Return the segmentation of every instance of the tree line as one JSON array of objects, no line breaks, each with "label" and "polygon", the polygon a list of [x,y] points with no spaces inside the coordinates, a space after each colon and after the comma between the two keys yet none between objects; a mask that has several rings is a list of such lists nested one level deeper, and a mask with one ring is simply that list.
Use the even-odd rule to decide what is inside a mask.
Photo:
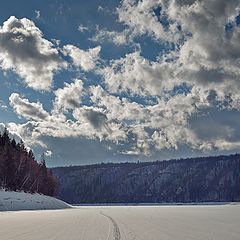
[{"label": "tree line", "polygon": [[57,177],[60,184],[59,187],[58,197],[70,203],[78,204],[81,203],[144,203],[207,202],[240,201],[240,154],[224,156],[203,157],[183,159],[177,159],[165,161],[126,163],[105,163],[86,166],[78,166],[54,168],[53,173]]},{"label": "tree line", "polygon": [[52,171],[46,167],[45,161],[43,156],[40,162],[37,162],[32,151],[28,151],[22,141],[18,143],[13,139],[10,139],[7,129],[0,135],[0,188],[10,191],[23,191],[33,193],[40,193],[46,195],[52,196],[56,193],[57,183],[56,178],[52,175]]}]

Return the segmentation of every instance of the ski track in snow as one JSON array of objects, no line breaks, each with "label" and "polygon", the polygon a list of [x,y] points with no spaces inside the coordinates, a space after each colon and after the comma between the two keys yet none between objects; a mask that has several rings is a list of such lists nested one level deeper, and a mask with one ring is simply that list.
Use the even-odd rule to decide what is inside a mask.
[{"label": "ski track in snow", "polygon": [[239,240],[240,232],[239,221],[240,223],[240,204],[233,205],[195,206],[87,206],[75,207],[71,209],[57,210],[29,211],[7,212],[0,212],[0,240],[208,240]]},{"label": "ski track in snow", "polygon": [[[113,232],[114,240],[121,240],[121,235],[118,225],[115,220],[111,217],[101,212],[100,213],[101,215],[107,218],[111,221],[113,228]],[[108,236],[107,240],[109,238]]]}]

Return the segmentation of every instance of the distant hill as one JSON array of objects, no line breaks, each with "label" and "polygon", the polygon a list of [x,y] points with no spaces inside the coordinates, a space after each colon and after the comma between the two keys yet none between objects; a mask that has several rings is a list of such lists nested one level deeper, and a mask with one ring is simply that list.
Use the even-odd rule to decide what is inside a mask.
[{"label": "distant hill", "polygon": [[115,164],[111,163],[83,166],[61,167],[52,169],[54,174],[58,179],[60,184],[59,197],[67,202],[76,204],[81,203],[132,203],[193,202],[228,201],[240,201],[240,154],[235,155],[211,157],[192,158],[186,159],[163,161],[138,163],[121,163]]}]

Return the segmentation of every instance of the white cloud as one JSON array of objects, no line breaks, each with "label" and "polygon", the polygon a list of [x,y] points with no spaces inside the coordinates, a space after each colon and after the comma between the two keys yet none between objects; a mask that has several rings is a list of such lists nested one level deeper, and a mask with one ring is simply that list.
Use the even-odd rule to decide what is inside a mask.
[{"label": "white cloud", "polygon": [[[208,131],[210,135],[204,139],[192,126],[190,122],[193,116],[198,116],[199,112],[199,107],[202,108],[209,106],[207,98],[208,95],[194,89],[186,95],[184,94],[174,96],[167,100],[160,99],[154,104],[142,105],[136,102],[131,102],[125,98],[121,98],[112,95],[99,86],[92,87],[88,90],[94,106],[69,106],[67,103],[59,101],[58,113],[46,114],[40,103],[31,103],[26,99],[19,98],[19,96],[14,97],[18,100],[14,107],[17,113],[31,120],[24,124],[9,124],[11,131],[16,132],[23,137],[28,146],[37,145],[47,148],[47,145],[41,140],[43,136],[48,136],[60,138],[73,137],[83,137],[89,139],[96,139],[110,141],[124,146],[123,153],[128,153],[150,155],[156,151],[160,151],[164,149],[178,149],[178,145],[186,145],[194,149],[206,150],[217,149],[230,149],[237,145],[237,140],[232,139],[233,130],[223,124],[221,125],[222,133]],[[77,81],[71,85],[66,86],[66,92],[74,89],[76,83],[81,85],[81,81]],[[64,106],[73,110],[62,117],[58,116],[64,113]],[[81,96],[81,92],[75,92],[77,98]],[[199,131],[205,136],[204,131],[200,129]],[[71,118],[69,114],[73,114]],[[228,134],[224,134],[227,130]],[[204,126],[204,120],[202,124]]]},{"label": "white cloud", "polygon": [[[133,89],[135,93],[142,93],[140,86],[144,86],[145,91],[151,94],[156,94],[157,90],[174,86],[186,82],[190,85],[202,88],[203,89],[216,91],[218,98],[224,100],[225,97],[231,95],[233,102],[233,107],[236,107],[237,103],[239,88],[240,63],[239,59],[240,53],[240,41],[239,43],[240,29],[236,23],[236,16],[239,14],[240,2],[235,0],[225,1],[210,1],[204,0],[200,1],[192,0],[187,1],[183,0],[155,0],[150,2],[146,0],[141,1],[123,0],[118,9],[118,17],[120,22],[124,23],[128,27],[126,30],[132,30],[136,35],[147,34],[160,43],[167,41],[173,42],[176,46],[176,50],[165,56],[161,56],[160,61],[152,62],[133,54],[129,54],[124,58],[113,61],[111,67],[106,68],[105,78],[111,89],[118,91],[119,87],[124,90]],[[225,27],[230,22],[232,25],[232,29],[229,34]],[[159,7],[159,20],[154,12]],[[161,18],[168,19],[168,23],[164,25]],[[184,36],[185,40],[181,42],[179,39]]]},{"label": "white cloud", "polygon": [[[163,10],[167,15],[181,26],[183,32],[188,32],[192,35],[187,38],[185,42],[177,53],[177,58],[178,71],[174,70],[175,79],[179,82],[187,82],[191,85],[196,86],[202,89],[211,90],[215,90],[218,100],[225,101],[226,96],[231,96],[232,103],[232,107],[237,107],[237,102],[239,98],[238,92],[240,87],[239,80],[240,71],[239,70],[240,64],[239,60],[240,52],[240,44],[238,40],[240,35],[240,29],[236,23],[236,17],[239,13],[240,2],[235,0],[227,1],[197,1],[193,0],[189,1],[172,1],[161,1]],[[232,25],[232,31],[227,33],[226,26],[230,22]]]},{"label": "white cloud", "polygon": [[95,42],[105,43],[107,40],[107,42],[111,42],[117,45],[124,45],[130,42],[132,40],[128,39],[130,38],[130,31],[127,29],[126,29],[121,32],[113,31],[103,30],[99,30],[97,29],[96,35],[89,39]]},{"label": "white cloud", "polygon": [[108,118],[108,119],[113,120],[121,121],[128,120],[136,122],[143,120],[148,113],[149,113],[146,106],[141,105],[134,102],[130,102],[127,98],[123,98],[121,99],[118,97],[110,94],[105,91],[102,87],[98,86],[93,86],[95,87],[91,87],[89,91],[90,91],[91,99],[95,106],[99,107],[100,108],[106,109],[106,114]]},{"label": "white cloud", "polygon": [[79,49],[78,47],[71,45],[65,45],[63,49],[64,54],[70,56],[75,66],[78,67],[87,72],[95,69],[97,65],[100,58],[99,55],[101,48],[102,47],[98,46],[94,48],[86,50]]},{"label": "white cloud", "polygon": [[87,136],[90,138],[97,138],[101,140],[105,139],[106,140],[117,142],[126,139],[126,134],[124,131],[124,127],[123,129],[122,124],[112,121],[108,118],[106,114],[102,108],[94,107],[83,106],[83,107],[75,109],[73,113],[74,118],[77,120],[80,125],[84,126],[85,134]]},{"label": "white cloud", "polygon": [[97,9],[99,13],[100,12],[105,10],[104,9],[100,4]]},{"label": "white cloud", "polygon": [[[123,0],[117,11],[120,22],[124,24],[126,28],[122,32],[99,30],[92,40],[102,42],[107,40],[119,45],[125,44],[135,40],[135,36],[146,35],[161,44],[165,41],[172,41],[176,46],[168,53],[162,54],[154,61],[143,57],[143,53],[136,51],[118,59],[105,62],[105,66],[100,65],[100,46],[87,50],[83,50],[73,45],[66,45],[63,49],[64,54],[70,57],[74,66],[86,72],[94,70],[102,76],[102,86],[92,86],[85,88],[82,81],[78,79],[55,91],[55,97],[51,114],[45,111],[41,103],[33,103],[17,94],[11,94],[10,102],[17,114],[26,118],[28,122],[24,124],[9,124],[10,128],[18,133],[31,144],[39,144],[45,146],[41,140],[42,136],[48,136],[61,138],[70,137],[80,137],[110,141],[125,147],[122,154],[143,154],[147,155],[166,149],[177,149],[183,145],[203,151],[208,151],[213,149],[228,150],[237,148],[239,144],[239,138],[236,134],[239,130],[234,120],[236,116],[219,123],[217,118],[212,123],[206,120],[207,113],[213,108],[220,113],[219,120],[230,113],[224,110],[239,109],[240,44],[239,40],[240,30],[235,21],[240,5],[239,1],[234,0],[224,1],[166,0],[141,1]],[[230,21],[233,25],[231,32],[226,32],[225,26]],[[196,119],[200,119],[200,123],[195,127]],[[155,11],[160,11],[161,16],[156,16]],[[148,102],[147,98],[154,98],[153,102]],[[170,24],[161,24],[164,19]],[[184,91],[179,94],[177,88]],[[88,99],[83,101],[83,96]],[[86,30],[83,25],[82,31]],[[183,37],[182,43],[179,38]]]},{"label": "white cloud", "polygon": [[99,86],[90,88],[91,98],[96,107],[104,109],[106,117],[110,121],[123,123],[126,133],[131,144],[127,148],[131,145],[131,151],[135,152],[139,151],[139,153],[150,154],[154,150],[168,149],[172,148],[177,149],[179,143],[183,143],[191,145],[195,147],[195,143],[192,139],[188,124],[190,117],[198,112],[197,106],[208,106],[208,102],[203,94],[194,89],[188,95],[177,95],[167,100],[159,100],[154,104],[147,104],[143,105],[136,102],[131,102],[125,98],[120,99],[119,97],[111,95],[105,91]]},{"label": "white cloud", "polygon": [[10,102],[11,105],[16,113],[20,116],[22,116],[29,120],[33,120],[40,121],[46,120],[49,116],[49,115],[43,108],[42,104],[38,102],[36,103],[29,102],[29,100],[25,98],[22,98],[19,94],[15,93],[12,93],[9,98]]},{"label": "white cloud", "polygon": [[4,130],[5,132],[5,127],[8,131],[10,139],[14,139],[18,144],[22,139],[21,136],[16,132],[10,130],[9,132],[8,125],[7,127],[4,123],[0,123],[0,134],[3,134]]},{"label": "white cloud", "polygon": [[1,109],[5,111],[8,109],[8,108],[5,102],[1,100],[0,101],[0,109]]},{"label": "white cloud", "polygon": [[61,109],[66,110],[70,109],[74,109],[80,106],[81,100],[81,98],[83,94],[83,84],[82,80],[78,79],[77,79],[72,83],[65,83],[65,84],[64,88],[60,88],[55,91],[55,99],[53,105],[54,103],[54,108],[57,112]]},{"label": "white cloud", "polygon": [[4,70],[11,70],[17,73],[25,82],[28,86],[36,90],[49,90],[52,84],[54,73],[63,67],[66,66],[59,56],[58,50],[54,48],[53,44],[44,38],[42,33],[35,25],[32,21],[25,18],[21,19],[11,16],[0,28],[0,67]]},{"label": "white cloud", "polygon": [[52,153],[53,154],[51,150],[48,150],[43,154],[48,157],[52,157]]},{"label": "white cloud", "polygon": [[157,17],[162,18],[166,17],[164,14],[160,13],[159,17],[155,11],[161,7],[161,1],[157,0],[153,0],[149,1],[147,0],[139,1],[127,0],[123,0],[117,10],[118,18],[119,22],[123,23],[129,28],[130,28],[132,33],[132,37],[146,34],[154,38],[155,40],[174,41],[174,42],[178,40],[180,36],[177,26],[176,22],[169,22],[170,26],[167,30]]},{"label": "white cloud", "polygon": [[127,56],[116,60],[112,60],[110,66],[108,66],[100,72],[103,76],[110,91],[115,93],[124,91],[142,95],[162,95],[163,90],[167,90],[173,88],[176,82],[174,82],[173,63],[163,62],[153,62],[146,59],[140,55],[140,52],[136,52],[125,55]]},{"label": "white cloud", "polygon": [[81,24],[78,26],[78,31],[83,33],[84,32],[89,31],[89,28]]},{"label": "white cloud", "polygon": [[46,143],[45,143],[39,139],[41,135],[37,128],[40,124],[36,122],[27,122],[23,124],[18,124],[11,122],[7,124],[8,130],[15,133],[19,135],[23,140],[27,147],[35,147],[38,145],[44,148],[48,148],[47,147]]},{"label": "white cloud", "polygon": [[39,10],[35,10],[36,18],[37,19],[39,19],[41,16],[41,14]]}]

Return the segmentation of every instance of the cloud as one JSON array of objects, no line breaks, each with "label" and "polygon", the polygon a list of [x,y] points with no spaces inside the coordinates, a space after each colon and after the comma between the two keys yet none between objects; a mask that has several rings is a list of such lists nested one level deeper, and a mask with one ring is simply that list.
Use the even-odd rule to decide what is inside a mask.
[{"label": "cloud", "polygon": [[113,43],[117,45],[125,45],[129,43],[130,41],[129,37],[130,33],[131,32],[127,29],[126,29],[121,32],[116,31],[100,30],[97,29],[97,31],[95,35],[91,38],[89,39],[92,41],[102,43],[109,42]]},{"label": "cloud", "polygon": [[[150,95],[156,95],[162,97],[177,86],[181,86],[182,84],[209,92],[214,91],[219,104],[217,105],[225,104],[228,98],[229,100],[228,106],[234,108],[239,108],[239,64],[240,48],[239,44],[240,29],[236,22],[240,1],[222,1],[221,4],[217,1],[172,1],[174,0],[166,1],[135,1],[125,0],[119,5],[118,12],[119,21],[126,24],[125,32],[132,29],[139,34],[147,34],[160,43],[171,40],[175,47],[168,53],[164,53],[155,61],[151,61],[143,57],[140,51],[130,53],[119,59],[113,60],[101,72],[109,90],[114,93],[125,92],[130,92],[131,94]],[[157,25],[161,25],[164,29],[158,28],[152,28],[150,24],[145,24],[151,21],[148,19],[153,19]],[[231,23],[231,35],[227,34],[226,25]],[[184,37],[180,42],[171,35]],[[159,11],[159,20],[157,20],[155,11]],[[165,17],[165,23],[161,17]],[[172,28],[177,24],[178,28]],[[164,37],[165,33],[169,37]]]},{"label": "cloud", "polygon": [[127,142],[130,144],[125,148],[128,149],[130,145],[130,151],[136,152],[139,151],[139,154],[149,154],[156,150],[175,148],[176,150],[179,143],[183,143],[193,145],[189,139],[191,138],[191,132],[189,129],[188,122],[191,116],[198,113],[198,109],[197,106],[208,106],[208,102],[206,96],[194,89],[188,95],[177,95],[167,100],[158,99],[156,103],[142,104],[112,95],[108,93],[102,88],[99,86],[90,88],[91,98],[95,106],[99,108],[105,109],[105,113],[107,117],[108,121],[119,122],[123,125],[127,136]]},{"label": "cloud", "polygon": [[100,58],[99,59],[99,54],[101,50],[101,47],[99,46],[86,50],[87,51],[78,48],[78,47],[71,45],[65,45],[63,49],[64,54],[70,56],[75,66],[78,67],[87,72],[95,69],[97,65]]},{"label": "cloud", "polygon": [[8,109],[8,108],[5,102],[1,100],[0,101],[0,109],[1,109],[5,111]]},{"label": "cloud", "polygon": [[0,123],[0,134],[4,134],[3,133],[5,130],[6,127],[7,129],[8,130],[10,139],[14,139],[18,144],[22,139],[21,136],[17,133],[13,131],[9,131],[8,127],[3,123]]},{"label": "cloud", "polygon": [[39,123],[30,121],[22,124],[17,124],[12,122],[8,123],[8,125],[7,126],[10,132],[13,132],[20,136],[24,142],[26,146],[31,147],[42,146],[40,147],[47,148],[47,144],[40,140],[41,133],[37,132],[39,131],[34,131],[36,130]]},{"label": "cloud", "polygon": [[27,119],[28,121],[22,124],[10,123],[8,125],[11,130],[19,134],[29,146],[39,145],[47,149],[46,143],[41,139],[45,136],[61,138],[72,137],[84,137],[88,139],[96,139],[112,141],[116,142],[124,139],[126,136],[122,127],[121,124],[113,122],[109,122],[102,108],[81,106],[82,86],[82,80],[74,80],[76,81],[70,84],[66,84],[64,88],[56,90],[56,97],[54,103],[54,107],[50,113],[46,112],[43,108],[42,104],[38,102],[34,103],[16,93],[11,94],[10,99],[10,104],[18,115]]},{"label": "cloud", "polygon": [[101,129],[103,125],[105,127],[107,124],[107,118],[105,114],[99,111],[96,111],[92,109],[88,109],[90,110],[86,110],[83,114],[83,115],[93,126],[94,127],[99,129],[100,127]]},{"label": "cloud", "polygon": [[239,111],[229,110],[224,109],[224,110],[219,111],[213,108],[210,108],[207,113],[197,115],[192,118],[189,127],[195,136],[197,140],[197,148],[204,150],[210,150],[214,149],[221,150],[225,150],[238,149],[240,142],[240,138],[238,134],[240,127],[238,121],[240,115]]},{"label": "cloud", "polygon": [[164,90],[173,88],[175,83],[172,63],[164,62],[156,62],[150,61],[140,55],[140,51],[128,54],[124,57],[116,60],[111,60],[110,66],[106,66],[101,72],[108,87],[110,91],[114,93],[123,91],[130,92],[141,95],[161,95]]},{"label": "cloud", "polygon": [[[239,67],[240,45],[239,41],[240,29],[236,22],[236,18],[239,13],[240,2],[235,0],[227,1],[208,1],[204,0],[200,1],[192,0],[187,1],[181,0],[157,1],[139,1],[123,0],[117,11],[119,21],[127,26],[126,30],[132,30],[135,35],[147,34],[160,44],[170,41],[175,46],[169,54],[164,54],[160,56],[160,61],[151,62],[139,56],[135,53],[129,54],[118,60],[113,61],[111,67],[106,68],[105,78],[111,89],[118,90],[119,86],[124,90],[133,89],[136,94],[142,93],[140,86],[144,85],[144,89],[151,94],[156,94],[153,87],[159,90],[184,83],[208,90],[213,90],[217,92],[218,97],[223,99],[231,94],[232,100],[236,102],[239,88]],[[226,24],[231,24],[231,33],[226,32]],[[121,79],[128,79],[125,81]]]},{"label": "cloud", "polygon": [[[240,2],[235,0],[225,1],[193,1],[170,1],[166,2],[162,1],[164,10],[170,18],[178,22],[181,26],[184,32],[191,32],[191,37],[186,41],[180,49],[178,57],[178,62],[180,66],[182,66],[176,77],[179,79],[184,79],[188,82],[204,89],[211,89],[216,91],[217,95],[222,96],[231,94],[236,96],[239,88],[239,70],[240,42],[239,44],[240,29],[236,23],[236,17],[239,13]],[[226,26],[230,21],[232,25],[231,37],[227,33]]]},{"label": "cloud", "polygon": [[89,28],[81,24],[78,26],[78,31],[83,33],[84,32],[89,31]]},{"label": "cloud", "polygon": [[80,106],[82,96],[84,91],[83,87],[83,83],[82,80],[78,79],[77,79],[72,83],[65,83],[65,85],[62,89],[60,88],[55,91],[55,99],[53,105],[54,103],[54,109],[58,111],[61,109],[66,110],[70,109],[74,109]]},{"label": "cloud", "polygon": [[21,97],[20,95],[16,93],[12,93],[9,98],[10,103],[16,113],[20,116],[22,116],[29,120],[33,120],[40,121],[46,120],[49,116],[49,115],[43,108],[42,104],[38,102],[36,103],[32,103],[28,101],[30,100]]},{"label": "cloud", "polygon": [[25,82],[28,86],[36,90],[49,90],[52,84],[54,73],[66,65],[59,56],[58,50],[54,48],[53,44],[44,38],[42,33],[35,25],[32,21],[25,18],[21,19],[11,16],[0,28],[0,67],[4,70],[11,70],[17,73]]},{"label": "cloud", "polygon": [[[32,102],[15,93],[10,96],[10,104],[18,115],[27,119],[26,124],[9,124],[11,130],[17,132],[31,144],[38,144],[49,149],[43,140],[43,137],[90,139],[115,145],[116,153],[139,155],[150,155],[168,150],[178,151],[182,146],[195,151],[232,150],[238,148],[240,140],[237,135],[239,114],[231,114],[236,110],[240,109],[239,101],[240,51],[240,28],[236,20],[240,7],[240,2],[235,0],[224,1],[190,0],[144,0],[140,1],[122,0],[116,12],[122,30],[105,29],[97,31],[95,36],[91,40],[101,42],[110,41],[117,45],[128,45],[142,39],[147,46],[152,49],[157,57],[153,61],[142,49],[141,40],[139,49],[129,53],[130,47],[126,54],[118,58],[101,60],[100,56],[101,46],[85,50],[70,44],[63,47],[62,51],[65,55],[66,59],[70,58],[78,75],[93,78],[94,84],[90,86],[77,79],[70,83],[66,83],[54,92],[53,107],[48,113],[39,102]],[[157,44],[161,52],[157,52],[151,45],[153,41]],[[170,49],[162,50],[162,46],[167,43],[171,45]],[[231,29],[226,28],[227,23],[231,25]],[[87,31],[83,25],[80,31]]]},{"label": "cloud", "polygon": [[52,153],[53,154],[51,150],[46,150],[48,151],[45,151],[44,155],[47,157],[52,157]]},{"label": "cloud", "polygon": [[100,4],[97,9],[99,13],[100,12],[105,10],[104,9]]},{"label": "cloud", "polygon": [[[25,141],[29,146],[38,145],[47,148],[47,144],[42,140],[44,136],[59,138],[80,137],[115,143],[124,153],[131,153],[149,156],[157,151],[161,151],[165,149],[178,149],[179,145],[186,145],[194,149],[208,150],[217,149],[230,149],[237,145],[237,140],[232,140],[232,131],[227,135],[231,138],[226,138],[226,134],[220,135],[216,138],[212,137],[214,132],[209,131],[209,137],[201,130],[205,139],[195,131],[196,127],[192,128],[191,122],[193,117],[197,118],[200,113],[198,107],[203,108],[209,106],[207,99],[208,94],[204,94],[200,91],[193,89],[190,93],[177,95],[168,99],[158,99],[157,102],[144,105],[111,95],[99,86],[89,88],[89,93],[94,106],[89,106],[81,105],[74,107],[71,106],[72,112],[68,112],[62,117],[58,116],[65,113],[62,107],[58,108],[59,114],[54,113],[46,118],[36,117],[43,109],[40,103],[36,105],[25,99],[20,100],[25,102],[17,105],[19,114],[31,120],[24,124],[9,124],[10,129],[22,136]],[[203,120],[201,126],[210,125]],[[32,119],[33,111],[28,111],[33,108],[36,113]],[[24,108],[19,107],[26,104]],[[74,86],[74,84],[68,87]]]},{"label": "cloud", "polygon": [[37,19],[39,19],[41,16],[41,14],[39,10],[35,10],[36,18]]},{"label": "cloud", "polygon": [[95,129],[100,130],[104,127],[107,131],[108,130],[107,123],[107,118],[105,114],[103,113],[101,109],[96,109],[98,108],[84,106],[84,107],[76,109],[74,113],[74,116],[75,118],[80,120],[81,121],[85,121],[90,123]]},{"label": "cloud", "polygon": [[[127,26],[131,31],[132,37],[144,35],[148,35],[158,41],[162,40],[165,41],[175,41],[179,39],[181,35],[177,27],[177,23],[172,21],[168,21],[166,14],[162,14],[161,7],[161,1],[157,0],[147,1],[149,0],[137,1],[127,0],[123,0],[117,9],[118,19],[119,22]],[[163,22],[165,22],[165,27],[163,23]],[[167,28],[167,24],[170,26]]]},{"label": "cloud", "polygon": [[134,122],[138,122],[144,119],[147,114],[149,113],[146,107],[142,105],[135,102],[131,102],[126,98],[122,98],[110,94],[106,91],[100,86],[93,86],[89,89],[90,97],[95,106],[106,110],[107,118],[110,120],[115,120],[123,122],[126,120],[129,120]]}]

